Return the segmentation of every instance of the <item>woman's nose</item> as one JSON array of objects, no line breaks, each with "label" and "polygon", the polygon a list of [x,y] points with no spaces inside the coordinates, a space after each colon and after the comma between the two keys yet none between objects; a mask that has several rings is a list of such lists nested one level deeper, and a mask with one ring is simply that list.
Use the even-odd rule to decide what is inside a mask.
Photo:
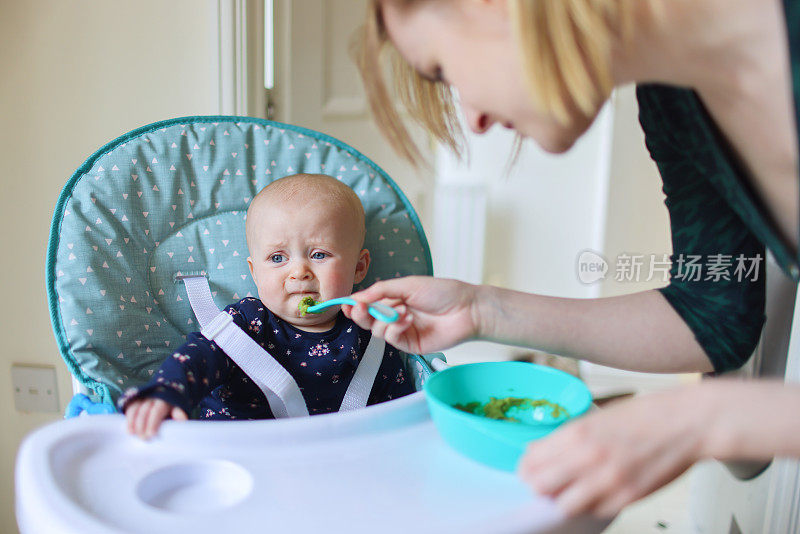
[{"label": "woman's nose", "polygon": [[462,104],[463,109],[469,128],[477,134],[483,134],[496,122],[490,118],[487,114],[474,109],[469,106]]}]

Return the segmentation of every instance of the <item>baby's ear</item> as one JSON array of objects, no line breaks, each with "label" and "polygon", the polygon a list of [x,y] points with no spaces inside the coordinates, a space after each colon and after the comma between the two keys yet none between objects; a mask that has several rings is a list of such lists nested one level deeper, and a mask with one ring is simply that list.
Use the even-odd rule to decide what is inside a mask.
[{"label": "baby's ear", "polygon": [[368,249],[364,249],[360,252],[358,261],[356,267],[355,274],[354,283],[359,283],[365,279],[370,263],[371,258]]},{"label": "baby's ear", "polygon": [[251,257],[248,256],[247,261],[251,275],[251,276],[255,282],[256,281],[256,277],[255,276],[253,263]]}]

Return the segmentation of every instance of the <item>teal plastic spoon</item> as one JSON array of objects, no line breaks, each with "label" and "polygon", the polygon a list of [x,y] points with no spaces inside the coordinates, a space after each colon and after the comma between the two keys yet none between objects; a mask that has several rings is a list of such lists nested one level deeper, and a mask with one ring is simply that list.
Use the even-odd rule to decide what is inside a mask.
[{"label": "teal plastic spoon", "polygon": [[[399,315],[397,311],[391,307],[378,302],[369,303],[368,310],[369,314],[376,319],[386,323],[391,323],[397,321]],[[322,302],[319,302],[307,307],[305,310],[306,313],[320,313],[328,307],[344,304],[351,305],[356,305],[357,301],[348,297],[341,297]],[[301,303],[300,310],[303,315],[303,304]]]}]

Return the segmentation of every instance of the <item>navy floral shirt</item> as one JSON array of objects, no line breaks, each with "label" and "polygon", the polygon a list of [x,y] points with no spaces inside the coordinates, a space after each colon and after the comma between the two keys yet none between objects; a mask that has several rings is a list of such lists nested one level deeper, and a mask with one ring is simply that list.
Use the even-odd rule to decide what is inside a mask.
[{"label": "navy floral shirt", "polygon": [[[359,327],[340,312],[333,328],[325,332],[307,332],[296,328],[277,317],[257,298],[246,298],[225,308],[236,324],[272,355],[295,379],[304,397],[310,415],[337,412],[350,382],[369,342],[372,333]],[[221,348],[198,333],[190,333],[185,344],[164,361],[148,384],[129,389],[117,402],[122,411],[134,399],[145,397],[159,398],[200,419],[264,419],[273,417],[265,395]],[[382,361],[367,403],[371,405],[407,395],[415,391],[413,381],[407,376],[399,350],[387,344]]]},{"label": "navy floral shirt", "polygon": [[[637,87],[637,98],[647,147],[660,172],[671,222],[673,252],[670,285],[659,290],[693,332],[718,373],[735,369],[745,363],[757,345],[765,319],[766,280],[763,265],[750,276],[688,276],[681,259],[698,258],[703,260],[722,259],[735,265],[738,258],[764,260],[767,247],[787,275],[800,282],[799,254],[780,234],[766,207],[755,192],[750,177],[696,93],[692,89],[656,84],[642,84]],[[800,124],[800,0],[783,0],[786,23],[796,127]]]}]

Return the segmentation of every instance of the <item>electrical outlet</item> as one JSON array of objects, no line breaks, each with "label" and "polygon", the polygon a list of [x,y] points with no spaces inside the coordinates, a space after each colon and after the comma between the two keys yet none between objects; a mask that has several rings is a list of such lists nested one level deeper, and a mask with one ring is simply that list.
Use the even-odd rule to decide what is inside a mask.
[{"label": "electrical outlet", "polygon": [[60,412],[58,397],[56,374],[55,368],[51,366],[36,366],[13,364],[11,374],[14,393],[15,410],[22,412]]}]

